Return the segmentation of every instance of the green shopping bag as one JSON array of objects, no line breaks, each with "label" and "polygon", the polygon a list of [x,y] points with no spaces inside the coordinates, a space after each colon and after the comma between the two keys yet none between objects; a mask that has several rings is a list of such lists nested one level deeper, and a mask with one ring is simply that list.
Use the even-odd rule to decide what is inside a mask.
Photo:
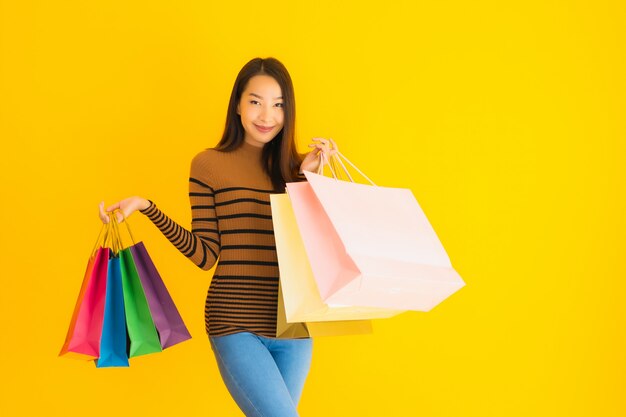
[{"label": "green shopping bag", "polygon": [[[120,264],[126,321],[130,343],[129,358],[133,357],[162,351],[161,345],[157,331],[151,315],[148,303],[129,247],[119,251],[120,260]],[[118,228],[116,216],[112,216],[114,228]],[[119,237],[119,228],[117,231]]]}]

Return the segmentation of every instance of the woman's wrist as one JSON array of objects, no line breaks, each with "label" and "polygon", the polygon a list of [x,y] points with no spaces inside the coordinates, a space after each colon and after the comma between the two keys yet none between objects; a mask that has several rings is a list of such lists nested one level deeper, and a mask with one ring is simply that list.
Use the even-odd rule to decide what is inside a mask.
[{"label": "woman's wrist", "polygon": [[144,198],[141,198],[139,206],[139,211],[142,212],[146,210],[152,205],[152,201]]}]

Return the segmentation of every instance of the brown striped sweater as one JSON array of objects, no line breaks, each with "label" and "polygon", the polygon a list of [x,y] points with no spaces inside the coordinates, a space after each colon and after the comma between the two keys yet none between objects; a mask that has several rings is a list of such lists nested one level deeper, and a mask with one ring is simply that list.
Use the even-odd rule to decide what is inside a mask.
[{"label": "brown striped sweater", "polygon": [[207,335],[218,336],[247,331],[268,337],[276,337],[276,326],[279,274],[269,196],[273,192],[271,180],[263,169],[261,158],[262,149],[244,142],[237,150],[229,152],[206,149],[195,156],[191,163],[189,183],[189,196],[192,214],[191,231],[184,228],[167,216],[151,201],[149,207],[141,211],[155,224],[177,249],[203,270],[208,270],[217,264],[207,295],[205,307],[205,322]]}]

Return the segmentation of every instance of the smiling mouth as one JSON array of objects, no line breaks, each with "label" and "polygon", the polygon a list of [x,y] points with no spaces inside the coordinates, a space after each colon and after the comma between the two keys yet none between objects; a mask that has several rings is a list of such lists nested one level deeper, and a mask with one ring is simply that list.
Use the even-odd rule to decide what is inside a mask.
[{"label": "smiling mouth", "polygon": [[255,125],[257,128],[264,131],[268,131],[273,129],[275,127],[273,126],[265,126]]}]

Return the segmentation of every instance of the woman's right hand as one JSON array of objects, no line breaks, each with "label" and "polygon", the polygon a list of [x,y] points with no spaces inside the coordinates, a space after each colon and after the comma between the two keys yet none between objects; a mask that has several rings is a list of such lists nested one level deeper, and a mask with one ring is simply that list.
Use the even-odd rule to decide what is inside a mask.
[{"label": "woman's right hand", "polygon": [[149,201],[141,197],[133,196],[120,201],[108,207],[105,212],[103,200],[99,205],[99,217],[104,224],[109,223],[109,213],[119,209],[122,213],[115,213],[118,223],[122,222],[134,212],[137,210],[142,210],[147,208],[151,205]]}]

